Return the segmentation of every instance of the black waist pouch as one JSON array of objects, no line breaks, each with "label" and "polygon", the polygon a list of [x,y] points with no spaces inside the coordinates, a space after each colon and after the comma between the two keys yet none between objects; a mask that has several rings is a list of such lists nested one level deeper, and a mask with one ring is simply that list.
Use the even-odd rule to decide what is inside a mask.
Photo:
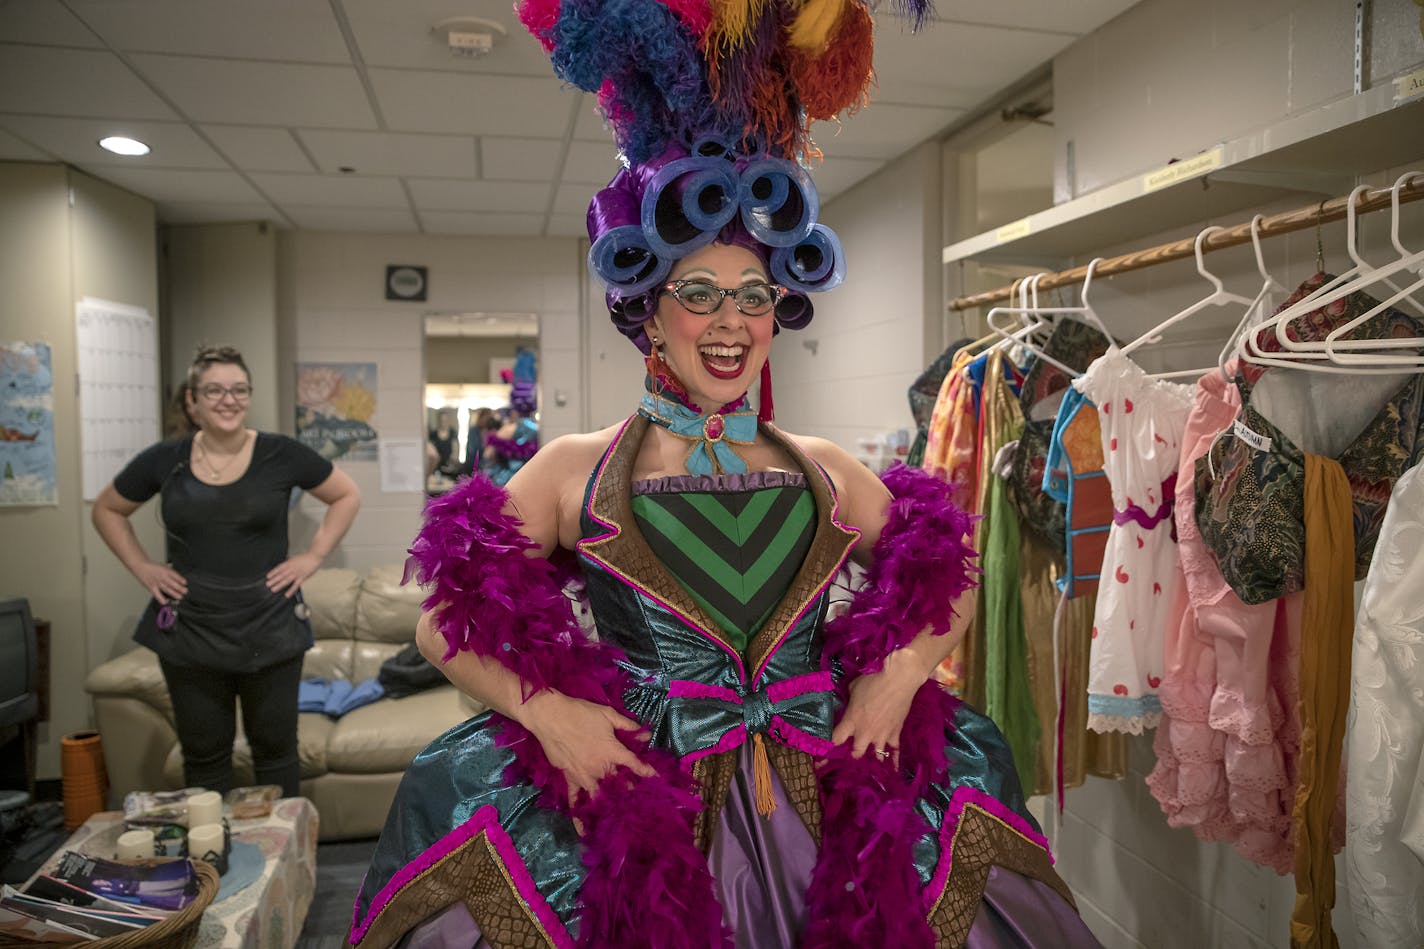
[{"label": "black waist pouch", "polygon": [[265,574],[252,578],[217,577],[194,572],[186,576],[187,592],[181,600],[165,608],[152,600],[135,628],[134,639],[174,665],[205,667],[240,673],[253,672],[300,655],[313,645],[312,629],[300,591],[291,598],[267,588]]}]

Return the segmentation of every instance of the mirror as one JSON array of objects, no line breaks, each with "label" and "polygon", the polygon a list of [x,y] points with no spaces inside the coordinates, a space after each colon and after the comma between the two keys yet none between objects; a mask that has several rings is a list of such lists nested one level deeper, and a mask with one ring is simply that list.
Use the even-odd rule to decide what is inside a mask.
[{"label": "mirror", "polygon": [[[424,321],[424,408],[426,427],[426,495],[435,497],[453,487],[457,479],[498,464],[485,444],[488,437],[511,429],[520,417],[511,411],[511,375],[521,350],[530,352],[537,362],[539,344],[538,317],[533,313],[460,312],[427,314]],[[525,425],[537,424],[537,411]]]}]

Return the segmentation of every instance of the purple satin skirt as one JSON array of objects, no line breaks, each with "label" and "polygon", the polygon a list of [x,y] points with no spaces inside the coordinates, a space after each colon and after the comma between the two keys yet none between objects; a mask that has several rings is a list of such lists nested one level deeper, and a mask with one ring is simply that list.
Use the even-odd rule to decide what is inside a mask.
[{"label": "purple satin skirt", "polygon": [[[728,927],[734,932],[737,949],[795,949],[805,922],[805,899],[818,853],[812,838],[790,803],[775,771],[771,775],[778,806],[767,818],[758,814],[755,804],[751,749],[744,744],[708,859]],[[1075,911],[1048,885],[999,867],[991,867],[981,906],[968,936],[967,949],[1100,949],[1100,944]],[[463,904],[456,904],[418,926],[399,944],[402,949],[492,949]]]}]

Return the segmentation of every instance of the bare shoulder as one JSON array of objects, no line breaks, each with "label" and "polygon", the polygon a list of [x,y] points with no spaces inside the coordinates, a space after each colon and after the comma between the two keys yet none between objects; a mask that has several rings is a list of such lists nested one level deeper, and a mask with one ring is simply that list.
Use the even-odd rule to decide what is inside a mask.
[{"label": "bare shoulder", "polygon": [[782,432],[828,473],[840,491],[853,490],[879,484],[879,479],[865,466],[839,445],[829,439]]},{"label": "bare shoulder", "polygon": [[857,559],[865,562],[884,525],[890,494],[878,476],[839,445],[825,438],[797,435],[787,432],[788,437],[826,471],[837,491],[839,520],[859,530],[862,536],[853,551]]},{"label": "bare shoulder", "polygon": [[578,516],[588,478],[618,431],[618,425],[595,432],[561,436],[541,446],[528,462],[519,469],[507,486],[511,503],[525,526],[527,534],[540,544],[541,552],[547,554],[555,544],[570,548],[578,535]]}]

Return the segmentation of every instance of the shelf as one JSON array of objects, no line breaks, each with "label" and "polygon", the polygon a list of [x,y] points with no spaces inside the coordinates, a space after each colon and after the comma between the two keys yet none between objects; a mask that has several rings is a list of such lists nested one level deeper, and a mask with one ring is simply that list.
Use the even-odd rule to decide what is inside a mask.
[{"label": "shelf", "polygon": [[1350,192],[1357,177],[1424,157],[1424,96],[1406,83],[1420,80],[1417,73],[1281,121],[1177,163],[1120,182],[944,248],[942,258],[945,264],[967,259],[1037,265],[1057,261],[1175,227],[1202,223],[1207,213],[1215,217],[1261,206],[1288,196],[1306,194],[1334,197]]}]

